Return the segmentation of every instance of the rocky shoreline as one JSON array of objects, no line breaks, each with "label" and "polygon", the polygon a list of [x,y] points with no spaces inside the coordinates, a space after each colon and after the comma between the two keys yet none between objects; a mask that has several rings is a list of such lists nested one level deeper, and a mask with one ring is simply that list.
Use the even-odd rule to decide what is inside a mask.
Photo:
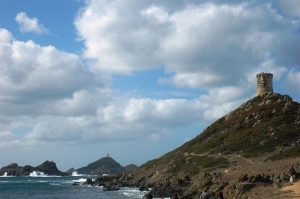
[{"label": "rocky shoreline", "polygon": [[157,198],[170,197],[176,193],[183,199],[194,199],[198,198],[203,190],[207,189],[211,195],[211,198],[216,198],[216,195],[220,192],[224,193],[225,198],[239,199],[240,198],[251,198],[252,192],[256,192],[255,189],[273,190],[274,195],[280,196],[280,188],[290,182],[290,176],[293,176],[293,180],[300,178],[300,173],[297,173],[293,167],[286,173],[283,173],[279,175],[257,174],[253,175],[243,174],[235,181],[225,181],[221,173],[213,173],[205,172],[202,179],[198,181],[193,180],[189,175],[182,178],[175,178],[169,177],[157,183],[149,183],[146,178],[136,178],[133,174],[127,173],[120,173],[109,176],[101,176],[94,180],[90,179],[87,179],[85,184],[95,186],[102,186],[104,191],[113,191],[121,189],[123,187],[132,187],[139,188],[140,191],[147,191]]}]

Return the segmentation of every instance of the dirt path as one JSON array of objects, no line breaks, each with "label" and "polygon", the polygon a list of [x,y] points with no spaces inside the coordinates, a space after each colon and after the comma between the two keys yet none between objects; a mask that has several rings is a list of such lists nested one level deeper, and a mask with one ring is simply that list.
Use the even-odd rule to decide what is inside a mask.
[{"label": "dirt path", "polygon": [[300,199],[300,181],[297,181],[290,185],[288,185],[282,188],[281,191],[288,192],[293,192],[291,193],[293,198],[296,199]]}]

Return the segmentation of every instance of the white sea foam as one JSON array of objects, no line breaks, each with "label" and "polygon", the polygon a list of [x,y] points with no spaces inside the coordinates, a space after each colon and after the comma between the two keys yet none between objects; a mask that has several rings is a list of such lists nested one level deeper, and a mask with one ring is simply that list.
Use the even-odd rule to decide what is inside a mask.
[{"label": "white sea foam", "polygon": [[82,178],[74,180],[72,180],[72,183],[80,184],[80,185],[86,182],[86,179]]},{"label": "white sea foam", "polygon": [[121,195],[122,195],[132,198],[141,198],[148,192],[144,191],[139,191],[139,189],[137,188],[129,188],[125,187],[121,189],[122,190],[116,191]]},{"label": "white sea foam", "polygon": [[8,175],[8,173],[6,172],[1,176],[0,177],[16,177],[14,176]]},{"label": "white sea foam", "polygon": [[34,171],[30,173],[29,176],[30,177],[48,177],[46,178],[53,177],[63,177],[61,176],[48,175],[43,172],[39,171]]},{"label": "white sea foam", "polygon": [[47,175],[43,173],[45,172],[36,171],[34,171],[28,175],[31,177],[50,177]]},{"label": "white sea foam", "polygon": [[54,183],[50,183],[50,185],[55,186],[60,186],[62,184],[56,183],[52,182]]},{"label": "white sea foam", "polygon": [[8,177],[7,172],[6,172],[0,177]]},{"label": "white sea foam", "polygon": [[72,174],[72,176],[83,176],[83,174],[78,174],[78,172],[77,171],[73,171]]},{"label": "white sea foam", "polygon": [[50,181],[42,180],[29,180],[26,182],[35,183],[47,183]]}]

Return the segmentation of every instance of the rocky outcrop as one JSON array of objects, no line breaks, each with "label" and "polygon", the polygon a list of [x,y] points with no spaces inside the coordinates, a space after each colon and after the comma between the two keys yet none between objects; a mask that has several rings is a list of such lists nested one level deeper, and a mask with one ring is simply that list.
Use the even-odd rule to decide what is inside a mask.
[{"label": "rocky outcrop", "polygon": [[1,168],[0,170],[0,174],[1,176],[4,175],[5,172],[8,176],[20,176],[22,173],[22,167],[21,167],[17,164],[15,163],[13,163],[9,165]]},{"label": "rocky outcrop", "polygon": [[107,174],[114,174],[119,172],[123,172],[125,171],[123,167],[111,157],[104,157],[84,167],[77,169],[77,172],[80,174],[98,175]]},{"label": "rocky outcrop", "polygon": [[5,173],[9,176],[27,176],[34,171],[36,171],[43,172],[44,174],[52,176],[52,175],[61,176],[67,175],[68,174],[64,173],[57,169],[55,162],[51,161],[46,161],[40,165],[36,167],[35,167],[28,165],[27,165],[23,167],[15,163],[9,165],[1,168],[0,171],[0,176],[5,174]]},{"label": "rocky outcrop", "polygon": [[36,171],[36,168],[29,165],[25,165],[27,166],[22,167],[21,175],[24,176],[30,175],[30,173],[33,173],[31,172]]},{"label": "rocky outcrop", "polygon": [[43,172],[48,175],[60,176],[67,175],[59,170],[58,169],[55,162],[51,161],[46,161],[40,165],[36,167],[36,170],[39,171]]},{"label": "rocky outcrop", "polygon": [[76,171],[74,168],[69,168],[71,169],[68,169],[65,173],[69,175],[73,175],[71,174]]}]

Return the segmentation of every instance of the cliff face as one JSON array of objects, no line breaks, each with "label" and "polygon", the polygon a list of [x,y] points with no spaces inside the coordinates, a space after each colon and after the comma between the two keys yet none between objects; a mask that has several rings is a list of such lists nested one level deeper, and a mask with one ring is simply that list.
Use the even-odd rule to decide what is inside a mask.
[{"label": "cliff face", "polygon": [[[157,182],[163,179],[174,176],[181,177],[188,175],[194,176],[201,175],[207,171],[223,171],[229,168],[239,169],[248,165],[252,166],[253,161],[259,161],[263,168],[264,161],[271,162],[277,160],[300,156],[300,104],[292,100],[289,96],[271,93],[260,96],[258,96],[248,101],[235,110],[223,117],[219,119],[208,127],[200,134],[196,137],[182,146],[168,153],[157,159],[150,161],[143,165],[137,170],[136,175],[141,178],[146,177],[151,182]],[[259,168],[254,168],[259,172]]]},{"label": "cliff face", "polygon": [[86,166],[81,168],[77,169],[77,172],[81,174],[102,175],[103,174],[112,174],[125,171],[124,170],[124,169],[120,164],[110,157],[105,157],[93,162]]}]

